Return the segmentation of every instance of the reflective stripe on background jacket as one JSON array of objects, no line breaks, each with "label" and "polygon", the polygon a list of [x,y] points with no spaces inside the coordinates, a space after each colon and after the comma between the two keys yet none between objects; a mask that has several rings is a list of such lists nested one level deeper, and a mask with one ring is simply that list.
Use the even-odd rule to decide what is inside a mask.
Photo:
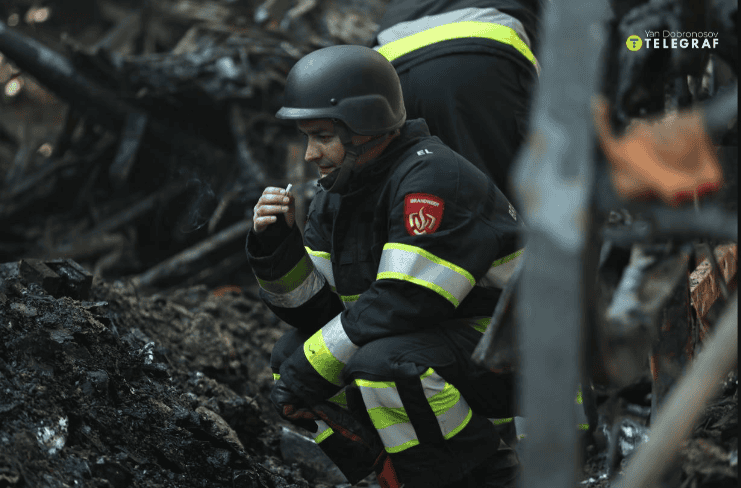
[{"label": "reflective stripe on background jacket", "polygon": [[374,48],[392,62],[399,73],[425,60],[456,53],[488,52],[507,56],[539,69],[533,52],[537,49],[539,27],[537,19],[542,11],[543,0],[392,0],[387,7],[374,41]]},{"label": "reflective stripe on background jacket", "polygon": [[343,386],[342,368],[358,348],[375,339],[428,329],[453,318],[491,317],[503,285],[523,251],[517,249],[517,229],[522,224],[519,215],[495,185],[470,163],[430,134],[425,121],[419,119],[406,122],[400,134],[377,160],[368,163],[353,179],[345,195],[319,190],[309,210],[303,239],[296,226],[286,231],[276,247],[264,247],[251,231],[247,238],[247,257],[258,279],[263,300],[286,323],[315,334],[280,366],[280,374],[286,385],[309,402],[329,398]]}]

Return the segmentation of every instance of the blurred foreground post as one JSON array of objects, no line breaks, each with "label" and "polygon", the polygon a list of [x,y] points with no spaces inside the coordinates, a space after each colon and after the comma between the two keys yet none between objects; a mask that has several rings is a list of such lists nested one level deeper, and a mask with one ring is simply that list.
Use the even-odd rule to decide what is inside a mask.
[{"label": "blurred foreground post", "polygon": [[523,385],[520,394],[520,407],[527,421],[527,438],[523,444],[524,486],[528,488],[572,488],[576,482],[576,470],[580,463],[577,442],[575,402],[582,347],[581,330],[585,313],[585,259],[587,238],[590,231],[590,202],[592,197],[594,140],[591,119],[591,98],[597,87],[600,61],[605,35],[603,23],[608,12],[605,1],[564,0],[547,3],[543,49],[537,55],[543,68],[531,123],[530,138],[516,166],[515,183],[519,208],[529,226],[522,279],[518,296],[518,335],[523,353],[522,363]]}]

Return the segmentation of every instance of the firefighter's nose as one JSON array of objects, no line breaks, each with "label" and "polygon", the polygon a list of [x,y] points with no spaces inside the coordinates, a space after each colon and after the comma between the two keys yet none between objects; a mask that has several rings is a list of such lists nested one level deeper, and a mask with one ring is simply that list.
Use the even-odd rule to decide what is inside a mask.
[{"label": "firefighter's nose", "polygon": [[312,162],[321,159],[321,152],[312,144],[308,144],[305,155],[305,160],[308,162]]}]

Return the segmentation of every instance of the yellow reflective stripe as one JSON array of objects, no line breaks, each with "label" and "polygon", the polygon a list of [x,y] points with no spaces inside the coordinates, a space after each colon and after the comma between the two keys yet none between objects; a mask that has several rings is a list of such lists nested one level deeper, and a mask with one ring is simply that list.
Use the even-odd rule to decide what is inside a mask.
[{"label": "yellow reflective stripe", "polygon": [[501,425],[512,422],[515,419],[513,418],[503,418],[501,419],[488,419],[495,425]]},{"label": "yellow reflective stripe", "polygon": [[317,444],[321,443],[321,442],[327,438],[332,434],[333,434],[333,430],[330,428],[326,428],[328,429],[324,431],[320,434],[314,439]]},{"label": "yellow reflective stripe", "polygon": [[328,399],[328,401],[332,402],[338,405],[345,407],[347,407],[347,401],[346,392],[343,388],[343,390]]},{"label": "yellow reflective stripe", "polygon": [[420,374],[420,379],[422,379],[422,380],[429,377],[435,373],[434,369],[430,367],[430,368],[421,375]]},{"label": "yellow reflective stripe", "polygon": [[524,252],[524,249],[521,249],[517,251],[508,255],[503,258],[496,260],[492,263],[491,267],[494,267],[499,266],[505,264],[519,256]]},{"label": "yellow reflective stripe", "polygon": [[578,424],[577,427],[580,430],[588,430],[589,428],[589,424]]},{"label": "yellow reflective stripe", "polygon": [[576,402],[578,404],[582,404],[583,402],[581,385],[579,385],[577,393]]},{"label": "yellow reflective stripe", "polygon": [[291,270],[277,280],[269,281],[257,277],[258,282],[262,288],[272,293],[279,294],[283,294],[291,292],[303,284],[313,271],[314,267],[310,258],[308,255],[304,255]]},{"label": "yellow reflective stripe", "polygon": [[317,431],[312,434],[313,440],[318,444],[330,436],[334,432],[324,421],[320,420],[316,420],[317,427]]},{"label": "yellow reflective stripe", "polygon": [[280,378],[280,374],[274,373],[273,372],[273,377],[274,381],[278,381]]},{"label": "yellow reflective stripe", "polygon": [[353,383],[357,386],[367,387],[372,388],[385,388],[390,387],[395,388],[395,382],[387,382],[375,381],[360,379],[355,379]]},{"label": "yellow reflective stripe", "polygon": [[395,425],[409,422],[409,418],[404,408],[402,407],[397,408],[377,407],[368,410],[369,416],[373,424],[376,429],[383,429]]},{"label": "yellow reflective stripe", "polygon": [[491,320],[491,316],[478,319],[474,319],[471,325],[473,328],[479,332],[484,333],[490,324]]},{"label": "yellow reflective stripe", "polygon": [[428,398],[428,401],[435,415],[438,416],[448,411],[459,401],[461,397],[460,393],[453,385],[446,382],[442,391]]},{"label": "yellow reflective stripe", "polygon": [[341,313],[312,335],[304,344],[304,352],[305,356],[314,369],[329,382],[337,386],[341,386],[340,375],[346,363],[358,348],[345,333],[341,320]]},{"label": "yellow reflective stripe", "polygon": [[354,302],[358,300],[360,296],[359,294],[357,295],[340,295],[341,300],[344,302]]},{"label": "yellow reflective stripe", "polygon": [[311,256],[324,259],[329,260],[331,256],[329,252],[315,251],[306,246],[305,247],[307,253]]},{"label": "yellow reflective stripe", "polygon": [[439,42],[448,40],[474,37],[491,39],[513,47],[537,67],[537,61],[527,44],[517,35],[516,31],[509,27],[488,22],[464,21],[439,26],[428,29],[387,44],[377,50],[390,61],[394,60],[417,49]]}]

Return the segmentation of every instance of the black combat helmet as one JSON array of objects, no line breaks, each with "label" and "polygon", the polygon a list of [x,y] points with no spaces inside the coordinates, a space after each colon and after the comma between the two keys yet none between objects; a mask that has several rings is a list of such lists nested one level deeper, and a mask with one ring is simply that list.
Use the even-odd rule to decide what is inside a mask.
[{"label": "black combat helmet", "polygon": [[352,132],[362,135],[378,135],[396,130],[404,124],[406,115],[400,82],[396,71],[385,57],[372,49],[363,46],[339,45],[317,50],[305,56],[297,62],[288,74],[283,107],[277,112],[276,117],[283,119],[303,120],[308,119],[337,119],[345,123]]}]

